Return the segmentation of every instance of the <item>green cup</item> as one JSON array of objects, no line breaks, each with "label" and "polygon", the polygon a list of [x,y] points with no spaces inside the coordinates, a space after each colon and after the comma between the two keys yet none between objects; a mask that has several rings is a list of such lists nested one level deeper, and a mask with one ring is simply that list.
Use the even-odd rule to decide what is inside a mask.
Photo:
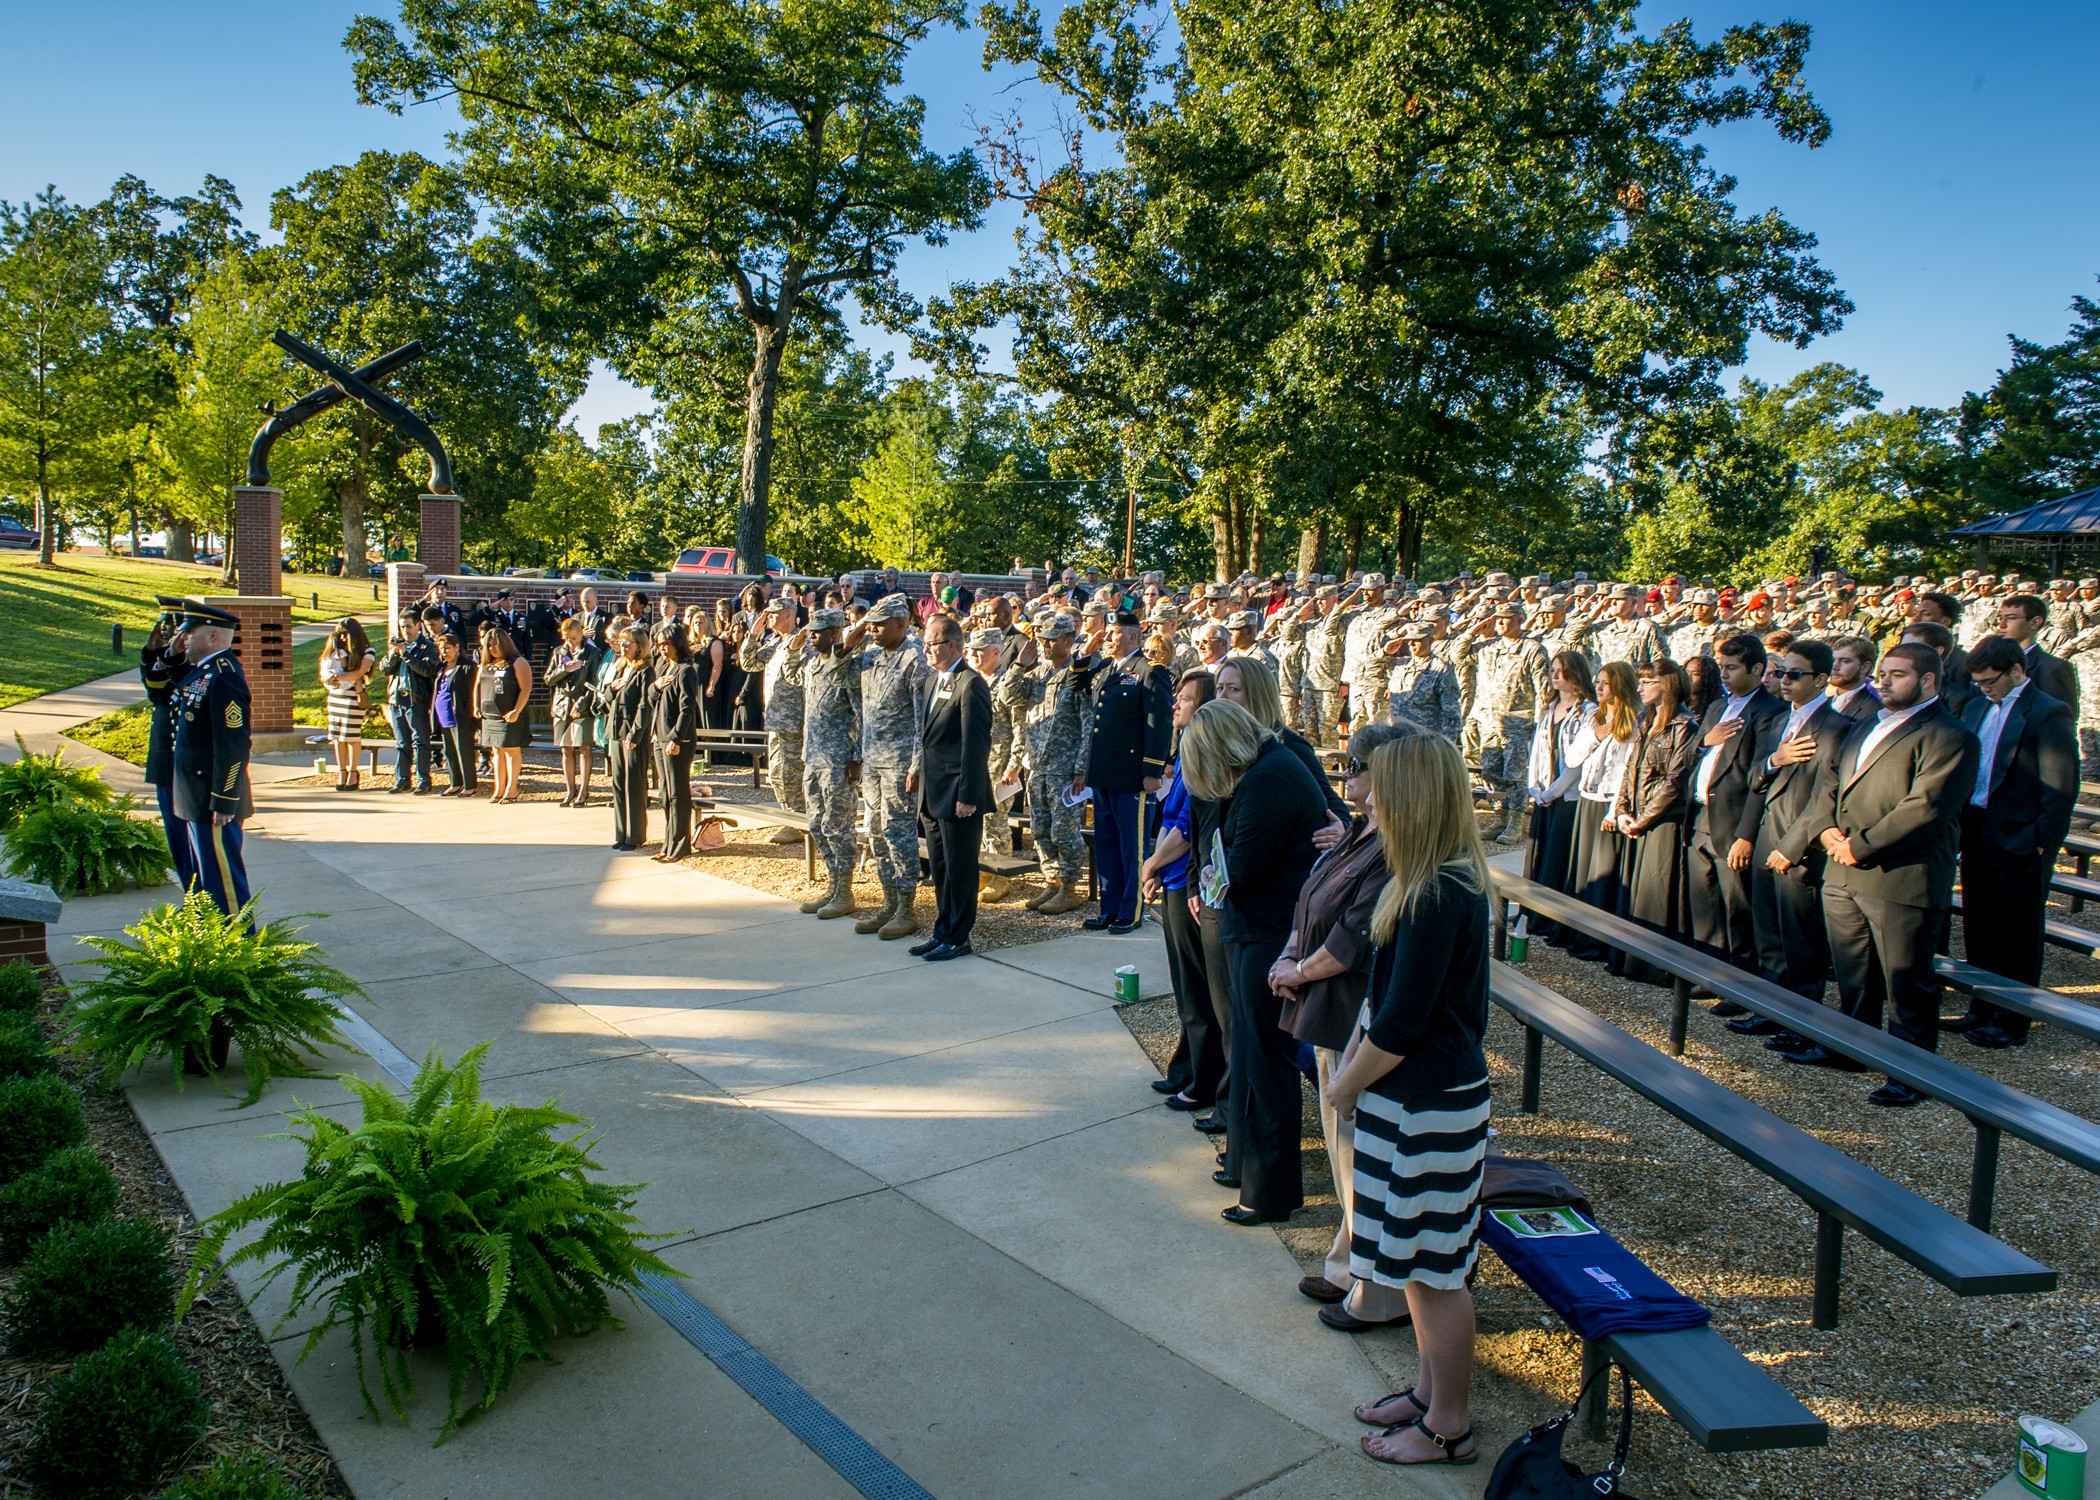
[{"label": "green cup", "polygon": [[1127,965],[1116,970],[1114,992],[1118,1003],[1135,1003],[1140,997],[1139,972],[1135,966]]}]

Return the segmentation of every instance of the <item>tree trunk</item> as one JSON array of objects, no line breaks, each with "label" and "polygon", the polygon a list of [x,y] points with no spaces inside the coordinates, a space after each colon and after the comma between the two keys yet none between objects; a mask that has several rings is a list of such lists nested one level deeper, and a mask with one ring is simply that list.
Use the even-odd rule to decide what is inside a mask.
[{"label": "tree trunk", "polygon": [[[779,373],[788,333],[783,320],[754,323],[754,360],[747,384],[746,427],[741,470],[735,565],[740,573],[766,577],[770,484]],[[783,287],[783,301],[792,301],[789,289]]]},{"label": "tree trunk", "polygon": [[141,539],[137,505],[134,497],[129,514],[131,551],[133,558],[137,557],[141,543]]},{"label": "tree trunk", "polygon": [[1304,529],[1301,533],[1297,565],[1300,583],[1304,584],[1318,571],[1325,552],[1327,541],[1326,523],[1322,520],[1315,527]]},{"label": "tree trunk", "polygon": [[165,550],[167,556],[170,560],[191,561],[195,554],[194,533],[189,524],[179,519],[171,518],[166,521],[164,528],[167,540]]},{"label": "tree trunk", "polygon": [[1259,577],[1262,571],[1265,540],[1265,517],[1259,509],[1254,509],[1247,522],[1247,539],[1246,570]]},{"label": "tree trunk", "polygon": [[1419,569],[1423,531],[1422,519],[1412,506],[1403,505],[1400,510],[1395,533],[1395,575],[1414,579]]},{"label": "tree trunk", "polygon": [[48,480],[49,455],[40,439],[38,446],[38,488],[37,517],[39,532],[39,561],[46,565],[54,565],[57,542],[57,521]]},{"label": "tree trunk", "polygon": [[1215,579],[1221,583],[1229,577],[1233,553],[1230,518],[1223,507],[1213,510],[1212,523]]},{"label": "tree trunk", "polygon": [[1363,538],[1363,523],[1360,517],[1351,516],[1345,528],[1343,570],[1345,575],[1356,571],[1359,565]]}]

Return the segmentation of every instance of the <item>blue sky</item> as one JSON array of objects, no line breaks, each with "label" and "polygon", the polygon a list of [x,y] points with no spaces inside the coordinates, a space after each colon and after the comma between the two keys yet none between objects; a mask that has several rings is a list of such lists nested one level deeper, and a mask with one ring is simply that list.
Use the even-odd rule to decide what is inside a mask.
[{"label": "blue sky", "polygon": [[[1746,373],[1777,381],[1823,358],[1861,367],[1893,404],[1947,404],[1987,384],[2006,361],[2007,333],[2053,342],[2068,328],[2071,296],[2100,292],[2100,130],[2085,69],[2100,51],[2100,5],[2059,0],[1989,6],[1937,0],[1797,0],[1783,7],[1681,0],[1645,8],[1651,25],[1689,15],[1702,37],[1735,20],[1801,18],[1815,28],[1808,80],[1835,122],[1832,142],[1814,152],[1786,145],[1761,126],[1734,126],[1712,139],[1713,160],[1740,179],[1737,201],[1751,211],[1775,206],[1821,238],[1820,254],[1859,308],[1842,331],[1802,352],[1766,343],[1755,348]],[[426,108],[400,119],[356,105],[339,39],[349,18],[374,0],[210,0],[78,0],[58,6],[0,3],[0,54],[15,60],[0,96],[0,196],[18,201],[51,182],[73,199],[96,199],[127,169],[168,194],[193,189],[206,171],[234,180],[256,228],[265,226],[270,193],[312,170],[375,148],[444,153],[445,111]],[[1017,108],[1031,130],[1048,124],[1048,104],[1012,77],[983,72],[979,36],[943,35],[914,60],[909,84],[926,98],[933,143],[954,150],[975,139],[975,125]],[[959,279],[994,276],[1012,255],[1013,212],[1002,210],[978,234],[906,257],[905,283],[923,296]],[[639,397],[608,378],[595,381],[577,413],[585,431],[632,408]]]}]

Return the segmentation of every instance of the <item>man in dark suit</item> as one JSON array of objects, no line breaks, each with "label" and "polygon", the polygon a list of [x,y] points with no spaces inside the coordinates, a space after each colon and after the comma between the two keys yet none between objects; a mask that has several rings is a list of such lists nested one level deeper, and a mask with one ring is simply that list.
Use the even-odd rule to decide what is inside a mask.
[{"label": "man in dark suit", "polygon": [[1143,629],[1135,612],[1121,609],[1108,618],[1105,646],[1089,658],[1094,713],[1086,778],[1093,799],[1101,899],[1100,911],[1081,925],[1118,934],[1134,931],[1140,924],[1141,802],[1144,795],[1157,793],[1164,773],[1172,729],[1172,690],[1167,672],[1143,657]]},{"label": "man in dark suit", "polygon": [[[1975,787],[1978,743],[1939,698],[1940,655],[1929,647],[1906,643],[1888,650],[1877,675],[1884,707],[1876,720],[1855,725],[1816,788],[1815,817],[1827,856],[1822,905],[1844,1012],[1878,1028],[1887,1001],[1891,1036],[1936,1051],[1941,989],[1933,961],[1951,905],[1961,813]],[[1907,1108],[1925,1096],[1891,1078],[1868,1096],[1877,1105]],[[1858,1070],[1858,1066],[1818,1046],[1786,1054],[1789,1061]]]},{"label": "man in dark suit", "polygon": [[2022,652],[2026,678],[2042,693],[2069,707],[2075,715],[2079,699],[2079,686],[2076,674],[2069,662],[2044,650],[2037,642],[2038,633],[2047,620],[2047,605],[2037,595],[2015,594],[2003,600],[1999,609],[1999,634],[2014,641]]},{"label": "man in dark suit", "polygon": [[[1831,962],[1820,897],[1825,857],[1815,817],[1815,788],[1856,721],[1839,710],[1827,692],[1833,649],[1818,640],[1800,640],[1785,651],[1777,672],[1786,701],[1786,710],[1769,718],[1758,744],[1750,788],[1759,822],[1751,869],[1752,915],[1760,973],[1769,981],[1820,1004]],[[1767,1046],[1778,1052],[1800,1050],[1805,1044],[1767,1019],[1746,1016],[1727,1023],[1741,1034],[1774,1033]]]},{"label": "man in dark suit", "polygon": [[1919,621],[1905,627],[1901,634],[1901,643],[1925,646],[1939,655],[1943,669],[1940,681],[1940,693],[1944,706],[1958,717],[1975,693],[1969,673],[1967,652],[1956,644],[1952,629],[1936,622]]},{"label": "man in dark suit", "polygon": [[[1969,963],[2025,985],[2040,983],[2049,882],[2078,794],[2078,745],[2072,710],[2028,676],[2019,641],[2002,636],[1985,639],[1971,654],[1970,667],[1979,694],[1962,717],[1980,743],[1976,784],[1962,815],[1961,858],[1965,951]],[[1981,1047],[1998,1048],[2025,1044],[2029,1018],[1972,997],[1967,1015],[1943,1024]]]},{"label": "man in dark suit", "polygon": [[[1691,808],[1686,822],[1688,903],[1693,941],[1702,949],[1749,972],[1757,969],[1757,952],[1752,920],[1750,874],[1760,815],[1749,786],[1757,761],[1757,747],[1768,721],[1781,713],[1781,705],[1761,685],[1766,663],[1766,649],[1754,635],[1739,634],[1721,641],[1716,660],[1724,697],[1709,705],[1700,725],[1701,737],[1690,788]],[[1744,1015],[1744,1006],[1722,1001],[1712,1011],[1723,1017]]]},{"label": "man in dark suit", "polygon": [[971,953],[970,936],[977,910],[978,868],[984,813],[994,798],[988,771],[993,708],[983,678],[963,664],[962,626],[954,617],[936,614],[925,627],[925,645],[931,672],[917,687],[924,700],[920,769],[911,775],[936,898],[936,916],[930,939],[908,950],[929,961],[945,961]]},{"label": "man in dark suit", "polygon": [[1878,715],[1881,705],[1879,695],[1871,681],[1879,651],[1876,642],[1865,636],[1847,636],[1831,641],[1832,660],[1826,690],[1834,710],[1855,720],[1871,720]]}]

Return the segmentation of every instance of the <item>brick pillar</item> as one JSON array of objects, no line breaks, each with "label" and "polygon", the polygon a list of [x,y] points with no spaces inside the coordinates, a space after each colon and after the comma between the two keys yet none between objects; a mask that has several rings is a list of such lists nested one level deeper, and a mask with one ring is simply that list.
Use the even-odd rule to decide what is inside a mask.
[{"label": "brick pillar", "polygon": [[239,590],[244,597],[275,597],[281,595],[282,521],[282,491],[272,488],[240,488],[234,490],[234,534],[231,540]]},{"label": "brick pillar", "polygon": [[388,563],[386,567],[387,577],[387,618],[375,634],[381,642],[390,634],[403,611],[419,602],[427,587],[425,580],[427,569],[421,563]]},{"label": "brick pillar", "polygon": [[461,499],[457,496],[442,496],[426,494],[420,497],[420,515],[417,545],[417,560],[428,573],[450,576],[459,574],[461,562]]},{"label": "brick pillar", "polygon": [[257,734],[285,733],[293,729],[293,699],[291,598],[284,596],[265,598],[241,595],[214,597],[206,601],[235,614],[239,619],[232,648],[241,666],[251,694],[251,732]]},{"label": "brick pillar", "polygon": [[62,912],[62,903],[49,886],[21,880],[0,879],[0,963],[23,960],[39,968],[51,968],[47,945],[46,930],[48,925],[57,922]]}]

